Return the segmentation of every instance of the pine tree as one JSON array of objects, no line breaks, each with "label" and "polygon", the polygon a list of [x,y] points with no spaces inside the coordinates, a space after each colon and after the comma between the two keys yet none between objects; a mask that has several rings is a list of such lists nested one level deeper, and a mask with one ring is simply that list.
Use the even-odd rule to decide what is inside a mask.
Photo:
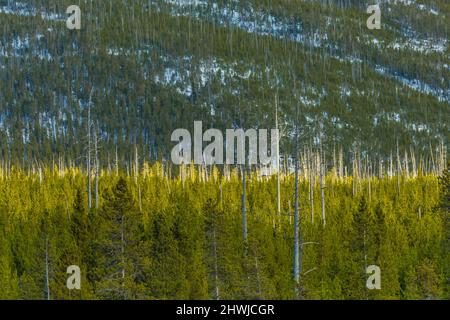
[{"label": "pine tree", "polygon": [[96,272],[99,279],[95,286],[95,290],[98,295],[106,299],[132,299],[143,298],[145,295],[144,289],[141,283],[145,276],[145,265],[143,257],[145,253],[143,234],[143,227],[133,198],[127,182],[124,178],[119,178],[114,187],[105,195],[104,204],[99,212],[99,219],[95,222],[99,224],[97,237],[95,247],[95,255],[97,259],[97,268]]}]

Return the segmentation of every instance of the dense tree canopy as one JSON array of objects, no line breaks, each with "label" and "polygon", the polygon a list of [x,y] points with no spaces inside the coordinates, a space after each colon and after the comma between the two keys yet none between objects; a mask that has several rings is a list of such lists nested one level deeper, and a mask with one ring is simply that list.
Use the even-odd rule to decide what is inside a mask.
[{"label": "dense tree canopy", "polygon": [[[264,298],[269,299],[441,299],[448,298],[447,282],[449,266],[448,243],[448,170],[440,182],[433,176],[401,177],[399,193],[397,177],[373,178],[357,181],[360,186],[354,193],[352,177],[338,178],[331,174],[327,176],[326,200],[327,226],[321,224],[319,200],[312,205],[317,216],[313,224],[310,213],[309,181],[300,179],[300,225],[302,232],[302,269],[298,291],[293,280],[292,268],[293,256],[293,175],[282,176],[282,215],[276,213],[276,179],[250,174],[247,182],[248,240],[242,239],[241,204],[242,180],[235,171],[227,179],[213,170],[205,177],[204,173],[188,167],[184,176],[170,178],[161,165],[144,168],[137,178],[121,174],[102,173],[99,184],[100,196],[98,209],[87,210],[86,176],[76,169],[69,169],[63,172],[47,170],[41,177],[15,170],[9,176],[3,175],[0,181],[0,276],[1,298],[8,299],[236,299]],[[81,290],[67,290],[66,285],[66,268],[71,265],[80,265],[82,275]],[[381,269],[381,290],[367,290],[367,265],[378,265]],[[321,188],[316,182],[313,190],[317,197]]]}]

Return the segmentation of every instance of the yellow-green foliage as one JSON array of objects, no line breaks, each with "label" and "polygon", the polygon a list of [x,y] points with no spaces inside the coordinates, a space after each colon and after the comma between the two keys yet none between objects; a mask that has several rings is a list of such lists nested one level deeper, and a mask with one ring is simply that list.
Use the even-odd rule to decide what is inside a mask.
[{"label": "yellow-green foliage", "polygon": [[[282,213],[276,214],[276,177],[263,178],[251,173],[247,181],[248,241],[243,242],[241,210],[242,180],[234,170],[226,180],[215,170],[205,172],[185,167],[182,175],[169,177],[167,169],[156,163],[151,167],[146,164],[138,177],[103,173],[99,180],[99,208],[87,209],[87,178],[79,169],[47,170],[40,175],[13,170],[9,175],[0,176],[0,299],[47,299],[46,280],[46,263],[49,270],[50,299],[249,299],[254,298],[277,299],[439,299],[446,298],[445,282],[448,269],[448,247],[444,247],[447,233],[445,222],[447,213],[440,204],[442,198],[437,177],[400,178],[400,189],[397,177],[354,181],[350,177],[341,180],[329,174],[326,180],[325,198],[327,223],[324,227],[321,220],[320,185],[315,185],[313,225],[309,197],[309,181],[300,179],[300,222],[303,245],[300,290],[296,290],[292,278],[293,250],[293,212],[294,176],[282,176],[281,191]],[[80,265],[82,274],[81,291],[69,291],[66,287],[68,265]],[[365,267],[373,264],[381,267],[381,290],[367,290]]]}]

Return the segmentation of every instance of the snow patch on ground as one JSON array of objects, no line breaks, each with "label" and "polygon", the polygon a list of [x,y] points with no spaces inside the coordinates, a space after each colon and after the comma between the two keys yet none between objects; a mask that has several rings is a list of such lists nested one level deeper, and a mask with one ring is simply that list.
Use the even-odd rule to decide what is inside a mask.
[{"label": "snow patch on ground", "polygon": [[65,15],[61,14],[47,12],[45,11],[41,11],[34,7],[26,3],[20,2],[12,2],[11,4],[4,6],[0,6],[0,13],[12,15],[25,16],[30,16],[35,17],[40,15],[43,20],[63,21],[66,19]]},{"label": "snow patch on ground", "polygon": [[436,53],[442,53],[446,52],[448,43],[447,39],[424,39],[420,40],[416,39],[408,39],[410,40],[402,41],[399,40],[394,42],[387,45],[387,47],[396,50],[409,50],[425,54]]},{"label": "snow patch on ground", "polygon": [[[34,40],[28,35],[24,36],[17,36],[12,39],[11,43],[4,45],[0,45],[0,57],[20,57],[33,56],[37,57],[41,60],[52,61],[53,57],[50,52],[46,49],[39,49],[30,45],[30,42]],[[41,33],[37,33],[35,37],[38,42],[42,40],[45,36]]]},{"label": "snow patch on ground", "polygon": [[415,0],[383,0],[385,1],[381,1],[381,4],[385,3],[390,4],[394,4],[407,6],[414,7],[421,11],[426,12],[432,15],[439,15],[439,11],[434,7],[430,5],[426,5],[422,3],[417,3],[417,1]]},{"label": "snow patch on ground", "polygon": [[327,34],[317,32],[312,35],[308,36],[302,33],[303,28],[301,21],[289,21],[286,19],[275,16],[273,14],[253,8],[251,4],[236,6],[236,1],[231,1],[224,5],[212,2],[189,0],[184,1],[178,0],[165,0],[164,2],[170,6],[169,13],[174,16],[187,16],[198,19],[203,19],[211,21],[221,26],[232,27],[238,28],[250,33],[254,33],[264,36],[271,36],[298,42],[307,43],[315,47],[320,47],[323,41],[327,40]]},{"label": "snow patch on ground", "polygon": [[381,75],[385,75],[394,79],[398,81],[404,85],[416,91],[435,96],[438,100],[442,102],[447,101],[445,102],[450,102],[450,91],[438,88],[435,88],[417,79],[410,79],[397,74],[393,71],[389,70],[383,66],[377,65],[374,70]]},{"label": "snow patch on ground", "polygon": [[[208,20],[223,26],[236,27],[251,33],[275,37],[301,43],[307,46],[316,48],[333,46],[328,40],[327,34],[317,31],[312,34],[305,34],[301,21],[289,21],[285,18],[277,17],[269,13],[255,10],[251,5],[236,7],[234,0],[220,7],[217,3],[212,2],[189,0],[164,0],[165,3],[171,5],[170,14],[176,16],[187,16],[195,18]],[[446,53],[448,40],[444,39],[419,39],[417,35],[413,34],[405,38],[386,44],[377,38],[367,39],[367,43],[380,49],[389,48],[396,50],[409,50],[423,54]],[[385,68],[378,66],[375,70],[380,74],[387,76],[407,85],[411,89],[435,95],[441,101],[450,101],[448,91],[439,88],[434,89],[429,85],[417,79],[408,79],[400,77]],[[411,0],[397,1],[409,6],[415,5],[419,10],[426,10],[438,14],[437,10]],[[359,63],[363,62],[360,57],[352,56],[336,56],[332,56],[342,62]],[[311,105],[313,103],[305,98],[304,103]],[[384,1],[391,4],[395,1]]]}]

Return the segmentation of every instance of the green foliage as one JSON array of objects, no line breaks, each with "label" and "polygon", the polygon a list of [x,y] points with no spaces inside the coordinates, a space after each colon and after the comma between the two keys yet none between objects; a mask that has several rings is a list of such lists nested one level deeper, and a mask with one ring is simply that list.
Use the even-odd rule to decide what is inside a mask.
[{"label": "green foliage", "polygon": [[[168,178],[158,163],[151,168],[147,166],[137,179],[125,175],[103,174],[100,179],[100,205],[98,209],[87,210],[86,176],[73,168],[62,174],[47,169],[40,182],[38,174],[24,174],[17,170],[0,178],[0,271],[1,299],[157,299],[443,299],[448,297],[448,191],[448,169],[440,180],[432,175],[400,180],[400,193],[397,178],[371,178],[371,192],[369,197],[367,180],[359,180],[361,189],[354,195],[352,178],[338,179],[331,175],[327,177],[326,199],[327,225],[323,228],[317,204],[315,223],[311,222],[311,208],[308,200],[309,182],[300,180],[300,221],[303,239],[301,282],[296,292],[292,272],[294,231],[292,214],[293,176],[283,177],[281,185],[283,215],[276,215],[276,184],[274,178],[263,178],[251,173],[247,184],[248,242],[243,242],[241,226],[241,179],[233,172],[229,180],[218,176],[214,170],[205,182],[202,173],[191,169],[183,178]],[[373,264],[381,267],[382,290],[368,290],[365,286],[367,278],[365,267]],[[66,268],[71,265],[79,265],[82,273],[81,291],[66,289]],[[318,182],[313,189],[316,194],[321,193]]]},{"label": "green foliage", "polygon": [[[176,6],[174,1],[123,0],[97,1],[79,2],[83,15],[82,30],[75,32],[67,29],[64,20],[43,19],[40,14],[27,16],[1,13],[0,48],[0,155],[11,163],[27,166],[37,161],[52,163],[60,156],[63,163],[85,163],[87,126],[87,104],[93,86],[91,119],[98,127],[101,164],[106,167],[115,157],[116,149],[120,164],[128,163],[136,145],[142,158],[160,160],[171,153],[170,135],[177,128],[192,129],[193,120],[203,120],[205,125],[223,130],[237,126],[247,128],[274,128],[274,98],[278,92],[280,121],[286,137],[290,137],[296,124],[305,132],[300,135],[305,144],[318,139],[318,123],[323,123],[324,143],[330,151],[334,145],[357,146],[372,156],[387,158],[399,142],[401,150],[413,151],[427,157],[441,139],[448,145],[449,102],[448,93],[450,77],[448,47],[449,6],[445,0],[434,0],[424,7],[439,11],[437,16],[414,5],[383,3],[383,29],[371,32],[365,27],[366,5],[358,1],[263,1],[259,0],[239,1],[209,0],[206,6]],[[274,21],[288,25],[287,29],[270,36],[233,25],[233,11],[247,18],[247,24],[268,25],[262,22],[248,21],[248,17],[273,16]],[[30,0],[17,2],[44,12],[64,14],[71,1]],[[394,75],[425,88],[434,88],[445,96],[441,99],[425,92],[419,92],[395,79]],[[282,154],[292,153],[286,138],[281,147]],[[443,51],[426,52],[430,47],[442,45]],[[0,6],[14,5],[15,1],[0,0]],[[345,148],[345,157],[348,161],[352,150]],[[300,114],[298,122],[294,123],[297,106]],[[221,17],[221,11],[229,12],[229,17]],[[384,74],[376,71],[381,67],[388,71]],[[411,49],[408,45],[419,46],[418,50]],[[303,41],[291,41],[300,37]]]}]

